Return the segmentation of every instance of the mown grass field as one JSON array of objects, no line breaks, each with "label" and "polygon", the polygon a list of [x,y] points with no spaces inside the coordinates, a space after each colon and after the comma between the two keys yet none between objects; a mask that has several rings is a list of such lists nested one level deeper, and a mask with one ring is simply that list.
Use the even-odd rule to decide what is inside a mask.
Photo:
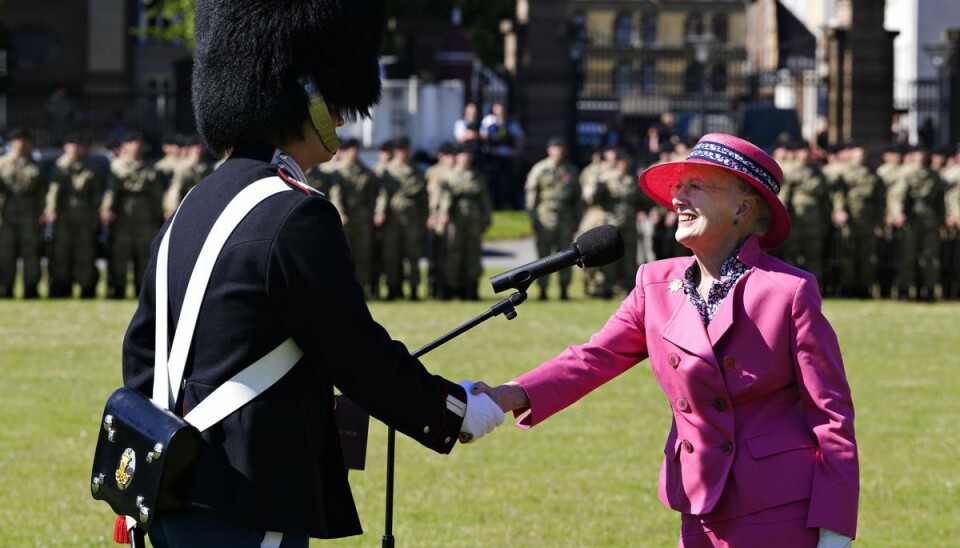
[{"label": "mown grass field", "polygon": [[[457,447],[450,456],[439,456],[402,437],[398,439],[395,530],[398,546],[675,546],[679,518],[656,501],[657,472],[669,419],[668,404],[643,363],[574,406],[529,432],[506,425],[474,445]],[[91,500],[88,487],[90,467],[103,402],[120,381],[120,342],[135,305],[131,302],[0,302],[0,546],[109,546],[113,520],[107,505]],[[824,309],[838,331],[856,404],[862,475],[859,546],[957,546],[960,528],[960,305],[827,301]],[[500,383],[550,357],[569,344],[582,341],[602,325],[618,303],[577,298],[569,303],[531,301],[520,308],[517,320],[493,319],[425,357],[427,367],[454,380],[470,378]],[[488,292],[484,303],[374,303],[373,314],[398,338],[414,349],[494,304]],[[378,547],[383,530],[385,427],[372,423],[366,471],[350,473],[365,532],[365,536],[315,545]],[[297,481],[296,455],[291,455],[290,481]]]}]

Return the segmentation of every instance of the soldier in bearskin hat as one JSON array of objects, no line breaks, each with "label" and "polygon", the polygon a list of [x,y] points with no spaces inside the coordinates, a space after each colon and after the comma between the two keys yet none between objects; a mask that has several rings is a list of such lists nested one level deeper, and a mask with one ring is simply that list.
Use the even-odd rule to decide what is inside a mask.
[{"label": "soldier in bearskin hat", "polygon": [[123,342],[124,384],[149,395],[154,375],[157,258],[160,239],[169,231],[169,314],[174,328],[184,306],[186,286],[202,246],[223,209],[246,187],[264,178],[279,177],[293,190],[274,194],[255,207],[229,236],[216,262],[201,306],[174,411],[191,411],[218,386],[290,338],[303,354],[284,377],[243,407],[203,432],[184,510],[156,514],[148,532],[156,546],[257,546],[282,534],[282,546],[307,546],[308,538],[335,538],[362,532],[350,490],[333,410],[334,385],[373,416],[439,453],[448,453],[460,435],[479,437],[501,423],[504,415],[490,398],[473,395],[461,385],[431,374],[371,318],[336,209],[324,196],[305,185],[304,169],[330,159],[339,146],[335,130],[345,117],[366,115],[380,95],[378,57],[385,11],[383,0],[198,0],[193,94],[198,130],[214,154],[231,151],[225,162],[196,186],[155,240],[138,308]]}]

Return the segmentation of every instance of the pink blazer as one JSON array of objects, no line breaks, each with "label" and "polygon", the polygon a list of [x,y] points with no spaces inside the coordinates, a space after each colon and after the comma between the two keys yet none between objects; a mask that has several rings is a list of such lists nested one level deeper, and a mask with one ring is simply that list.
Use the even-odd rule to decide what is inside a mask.
[{"label": "pink blazer", "polygon": [[751,267],[727,296],[707,328],[679,285],[693,257],[663,260],[640,266],[635,289],[601,330],[586,344],[572,347],[515,380],[526,390],[531,407],[517,424],[529,429],[648,357],[655,376],[671,406],[673,422],[665,447],[658,492],[664,505],[709,521],[733,518],[797,500],[810,499],[807,527],[821,527],[855,537],[859,490],[859,468],[853,424],[854,410],[836,335],[821,311],[821,299],[814,276],[762,253],[754,236],[743,244],[738,259]]}]

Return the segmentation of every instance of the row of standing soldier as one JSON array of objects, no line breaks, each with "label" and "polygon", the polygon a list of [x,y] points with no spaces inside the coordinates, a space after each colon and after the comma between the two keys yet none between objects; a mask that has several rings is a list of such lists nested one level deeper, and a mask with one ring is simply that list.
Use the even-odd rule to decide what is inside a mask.
[{"label": "row of standing soldier", "polygon": [[366,168],[358,159],[359,145],[355,139],[345,142],[333,160],[307,172],[308,182],[328,195],[340,213],[346,235],[356,267],[357,278],[366,289],[368,298],[380,299],[381,278],[385,279],[387,289],[386,300],[408,297],[411,301],[420,299],[421,273],[419,264],[425,248],[428,261],[428,290],[430,295],[442,300],[456,298],[478,300],[478,285],[482,270],[482,236],[493,220],[491,201],[484,178],[472,166],[472,150],[446,143],[439,148],[436,163],[423,173],[412,163],[409,138],[402,137],[385,143],[380,147],[378,163],[371,169]]},{"label": "row of standing soldier", "polygon": [[784,187],[780,194],[792,215],[795,230],[780,254],[788,261],[817,275],[826,296],[854,298],[897,298],[903,300],[934,301],[939,285],[941,298],[960,299],[960,255],[958,251],[958,226],[960,222],[960,158],[955,150],[939,150],[932,154],[921,147],[890,147],[884,150],[882,163],[874,170],[869,164],[865,149],[856,143],[846,143],[827,152],[827,162],[821,167],[812,159],[806,146],[781,146],[774,150],[774,156],[784,168]]},{"label": "row of standing soldier", "polygon": [[144,139],[139,133],[129,133],[113,146],[107,164],[90,155],[90,139],[80,134],[67,135],[61,156],[48,168],[33,160],[32,139],[27,131],[13,130],[8,136],[10,147],[0,162],[0,297],[13,297],[18,258],[22,259],[24,298],[37,298],[41,272],[41,242],[45,242],[49,276],[49,296],[55,298],[72,296],[75,283],[82,298],[94,298],[99,276],[95,261],[99,255],[107,258],[108,296],[125,299],[131,276],[137,293],[148,262],[151,241],[165,218],[174,212],[184,194],[213,169],[203,158],[203,146],[197,138],[182,141],[171,138],[164,145],[166,156],[152,165],[144,159]]},{"label": "row of standing soldier", "polygon": [[[878,169],[869,167],[864,149],[853,142],[830,151],[825,164],[818,163],[804,145],[780,145],[772,152],[785,171],[781,196],[791,213],[795,233],[777,255],[816,274],[827,296],[866,298],[878,291],[880,296],[933,301],[937,284],[944,298],[960,298],[960,159],[956,152],[888,148]],[[202,160],[203,148],[199,140],[164,141],[164,158],[151,165],[143,160],[143,138],[134,132],[115,148],[107,170],[88,156],[89,142],[77,134],[67,139],[63,154],[48,171],[31,159],[31,137],[25,132],[10,133],[10,150],[0,161],[0,295],[12,296],[17,256],[23,259],[25,297],[36,297],[40,273],[40,240],[49,240],[50,297],[69,297],[76,282],[82,297],[93,297],[98,278],[94,260],[99,250],[108,260],[108,295],[122,299],[127,293],[128,268],[132,264],[135,290],[143,277],[151,239],[164,218],[173,213],[186,192],[213,168]],[[381,145],[379,162],[371,171],[358,160],[358,142],[346,141],[335,161],[307,173],[311,184],[325,191],[340,211],[359,277],[371,298],[379,298],[380,278],[386,278],[387,299],[402,298],[406,281],[408,297],[417,300],[422,280],[418,262],[427,244],[429,293],[435,297],[476,299],[481,267],[481,236],[491,222],[491,201],[484,179],[474,168],[470,148],[442,145],[437,162],[423,174],[412,164],[409,139],[401,138]],[[584,271],[585,294],[606,298],[632,290],[636,266],[643,261],[684,253],[672,239],[675,214],[649,202],[638,189],[630,156],[615,148],[597,152],[581,173],[567,159],[564,141],[551,138],[546,157],[530,170],[525,187],[526,208],[534,227],[537,251],[542,256],[567,247],[577,234],[602,224],[616,224],[625,237],[625,258],[608,267]],[[567,298],[572,273],[560,272],[560,298]],[[682,142],[660,160],[682,159],[687,153]],[[546,278],[538,281],[541,298],[547,298]]]}]

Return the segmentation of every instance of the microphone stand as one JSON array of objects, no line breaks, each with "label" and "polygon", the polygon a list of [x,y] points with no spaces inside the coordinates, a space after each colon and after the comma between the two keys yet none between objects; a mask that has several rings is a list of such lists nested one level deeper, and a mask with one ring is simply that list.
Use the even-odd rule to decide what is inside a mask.
[{"label": "microphone stand", "polygon": [[[517,292],[489,308],[487,311],[468,321],[453,330],[422,347],[411,354],[414,358],[418,358],[489,319],[503,314],[508,321],[518,317],[515,307],[521,305],[527,298],[526,292],[532,280],[517,287]],[[393,534],[393,510],[395,455],[395,444],[396,434],[395,429],[388,427],[385,520],[385,529],[382,541],[382,548],[393,548],[395,544],[395,538]]]}]

